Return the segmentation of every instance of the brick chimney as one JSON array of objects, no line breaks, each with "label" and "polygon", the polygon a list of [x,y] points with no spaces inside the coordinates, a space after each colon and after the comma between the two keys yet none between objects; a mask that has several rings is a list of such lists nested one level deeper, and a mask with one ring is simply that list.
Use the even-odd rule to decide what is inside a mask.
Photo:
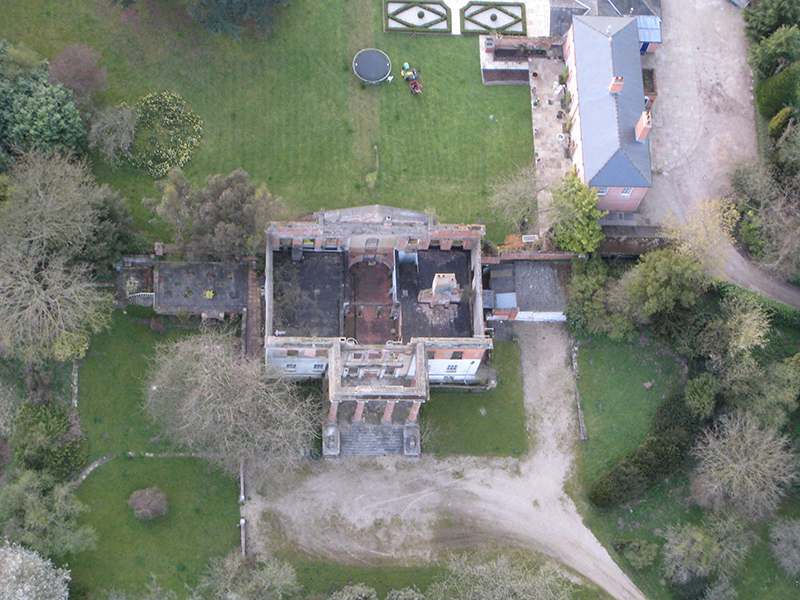
[{"label": "brick chimney", "polygon": [[620,93],[623,87],[624,83],[624,77],[620,76],[614,76],[609,87],[609,93],[613,94]]},{"label": "brick chimney", "polygon": [[651,115],[650,111],[646,110],[642,112],[642,113],[636,125],[635,131],[636,135],[636,140],[643,143],[646,139],[651,128],[652,128]]}]

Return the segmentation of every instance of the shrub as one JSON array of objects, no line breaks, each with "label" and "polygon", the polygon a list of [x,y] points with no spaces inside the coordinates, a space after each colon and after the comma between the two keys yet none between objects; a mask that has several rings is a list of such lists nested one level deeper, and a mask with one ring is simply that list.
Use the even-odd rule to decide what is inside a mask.
[{"label": "shrub", "polygon": [[168,500],[166,494],[157,487],[153,487],[136,490],[131,494],[128,500],[128,505],[133,511],[134,517],[139,520],[153,520],[165,516],[168,512]]},{"label": "shrub", "polygon": [[653,565],[657,556],[659,545],[654,543],[649,543],[645,540],[638,540],[621,539],[612,541],[614,549],[624,557],[634,569],[640,570],[649,567]]},{"label": "shrub", "polygon": [[416,586],[412,587],[407,587],[400,590],[394,590],[389,591],[385,599],[386,600],[425,600],[425,596],[419,590]]},{"label": "shrub", "polygon": [[800,574],[800,519],[788,519],[784,518],[776,521],[770,528],[770,547],[778,563],[790,578],[797,578]]},{"label": "shrub", "polygon": [[688,381],[684,391],[684,398],[685,404],[694,417],[700,420],[704,420],[710,417],[713,413],[715,405],[715,398],[720,385],[718,380],[710,373],[704,372]]},{"label": "shrub", "polygon": [[768,125],[768,132],[771,137],[778,138],[782,135],[792,116],[794,108],[790,106],[786,106],[777,113],[770,121]]},{"label": "shrub", "polygon": [[172,169],[182,166],[188,161],[199,144],[203,133],[203,123],[201,118],[188,107],[180,95],[171,91],[148,95],[141,99],[138,107],[135,137],[131,151],[131,162],[135,167],[145,170],[155,178],[163,177]]},{"label": "shrub", "polygon": [[800,62],[791,65],[776,75],[763,80],[757,85],[755,95],[758,108],[764,118],[771,119],[786,107],[796,106],[797,100],[798,74],[800,70]]},{"label": "shrub", "polygon": [[125,103],[121,103],[117,106],[100,111],[92,117],[88,138],[89,148],[98,149],[105,161],[114,168],[118,167],[122,159],[131,160],[130,150],[134,142],[137,120],[136,111]]}]

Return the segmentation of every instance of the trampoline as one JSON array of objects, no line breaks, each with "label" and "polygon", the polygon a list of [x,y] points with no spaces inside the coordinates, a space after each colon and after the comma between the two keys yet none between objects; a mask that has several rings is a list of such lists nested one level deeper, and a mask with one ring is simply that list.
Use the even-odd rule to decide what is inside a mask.
[{"label": "trampoline", "polygon": [[388,56],[383,52],[377,49],[371,48],[360,50],[353,59],[353,69],[356,76],[361,80],[370,84],[377,84],[387,79],[391,72],[391,62]]}]

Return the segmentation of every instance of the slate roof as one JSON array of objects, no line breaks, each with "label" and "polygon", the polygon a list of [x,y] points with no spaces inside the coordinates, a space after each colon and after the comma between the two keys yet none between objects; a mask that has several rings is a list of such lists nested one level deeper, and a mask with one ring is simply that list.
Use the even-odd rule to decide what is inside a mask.
[{"label": "slate roof", "polygon": [[[637,19],[626,17],[598,17],[576,16],[573,21],[574,50],[576,63],[577,93],[579,102],[584,174],[587,185],[595,187],[651,187],[652,181],[649,141],[638,142],[635,137],[635,127],[644,109],[644,94],[639,47]],[[624,76],[624,86],[619,94],[609,94],[609,86],[614,76]]]}]

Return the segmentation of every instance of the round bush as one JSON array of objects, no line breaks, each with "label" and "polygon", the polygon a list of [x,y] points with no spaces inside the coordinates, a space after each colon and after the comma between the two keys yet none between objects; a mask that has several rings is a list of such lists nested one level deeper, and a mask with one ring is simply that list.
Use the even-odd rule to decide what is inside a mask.
[{"label": "round bush", "polygon": [[188,161],[199,144],[203,133],[203,123],[201,118],[188,107],[180,95],[172,92],[164,92],[145,96],[140,102],[137,111],[137,120],[133,145],[131,149],[131,163],[136,167],[147,171],[152,177],[159,178],[165,176],[170,170],[182,166]]},{"label": "round bush", "polygon": [[128,505],[133,511],[135,518],[142,520],[153,520],[162,517],[168,513],[168,500],[166,494],[155,486],[148,488],[135,490],[128,499]]}]

